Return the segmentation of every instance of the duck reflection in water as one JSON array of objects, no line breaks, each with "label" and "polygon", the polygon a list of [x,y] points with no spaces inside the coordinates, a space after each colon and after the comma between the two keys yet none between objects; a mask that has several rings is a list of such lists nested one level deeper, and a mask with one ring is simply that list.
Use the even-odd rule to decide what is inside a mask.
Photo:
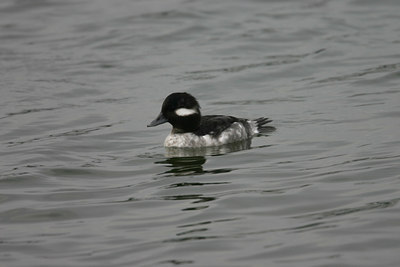
[{"label": "duck reflection in water", "polygon": [[160,174],[167,174],[175,176],[183,176],[187,175],[200,174],[204,173],[202,164],[203,165],[206,161],[205,157],[201,156],[194,156],[190,157],[174,157],[168,158],[162,161],[158,161],[154,163],[159,164],[161,164],[166,165],[171,168],[169,170],[162,173]]},{"label": "duck reflection in water", "polygon": [[223,169],[205,170],[203,169],[203,165],[206,161],[206,158],[203,156],[193,156],[189,157],[174,157],[168,158],[162,161],[155,162],[156,164],[160,164],[167,165],[170,169],[160,174],[162,175],[177,176],[200,175],[208,173],[214,173],[212,174],[221,173],[227,173],[232,171],[234,169],[224,168]]},{"label": "duck reflection in water", "polygon": [[[169,165],[170,169],[162,174],[168,176],[191,176],[196,175],[209,174],[228,173],[232,171],[233,169],[224,168],[211,170],[203,170],[203,165],[206,161],[206,158],[203,156],[194,156],[190,157],[176,157],[168,158],[163,161],[156,162],[156,164],[160,164]],[[195,204],[212,201],[216,199],[214,196],[209,196],[202,194],[174,194],[172,195],[168,195],[163,197],[163,199],[168,200],[193,200],[189,206],[183,210],[190,210],[203,209],[209,206],[192,206],[192,204]],[[196,180],[197,181],[192,181],[181,181],[170,184],[167,188],[170,189],[204,186],[210,185],[214,185],[229,184],[229,182],[221,181],[216,181],[208,182]]]},{"label": "duck reflection in water", "polygon": [[217,181],[213,178],[211,182],[209,179],[204,180],[195,178],[195,176],[207,174],[214,174],[229,173],[235,170],[234,168],[217,168],[206,170],[203,167],[207,160],[207,156],[217,156],[228,153],[242,150],[250,148],[251,142],[249,139],[244,141],[216,147],[188,148],[166,148],[167,157],[163,160],[155,162],[155,164],[161,164],[169,169],[159,174],[160,175],[168,177],[182,177],[177,180],[175,178],[172,183],[165,187],[166,190],[172,190],[173,194],[169,195],[168,193],[162,198],[168,200],[191,201],[183,210],[190,210],[190,211],[208,208],[208,205],[203,203],[214,201],[216,197],[205,193],[200,189],[192,191],[191,187],[197,187],[221,185],[232,183],[229,181]]},{"label": "duck reflection in water", "polygon": [[227,168],[208,171],[203,169],[203,166],[206,161],[206,156],[215,156],[225,154],[250,148],[251,140],[244,140],[244,141],[216,147],[188,148],[178,148],[174,147],[166,148],[166,154],[167,158],[165,160],[154,162],[157,164],[169,165],[170,169],[162,174],[167,174],[177,176],[194,175],[198,175],[208,173],[224,173],[232,171],[234,169],[227,169]]}]

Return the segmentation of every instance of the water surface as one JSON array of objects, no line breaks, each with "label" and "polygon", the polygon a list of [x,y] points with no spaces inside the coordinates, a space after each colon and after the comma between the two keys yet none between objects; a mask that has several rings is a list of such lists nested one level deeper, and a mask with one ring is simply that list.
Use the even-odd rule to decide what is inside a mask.
[{"label": "water surface", "polygon": [[[356,266],[397,266],[400,246],[399,212],[400,108],[400,3],[396,1],[307,1],[131,1],[125,0],[45,1],[6,0],[0,3],[0,260],[4,266]],[[186,91],[198,97],[204,114],[228,114],[244,118],[271,117],[277,130],[255,138],[248,144],[192,152],[167,150],[161,145],[170,128],[169,124],[150,129],[145,126],[158,114],[164,97],[174,91]]]}]

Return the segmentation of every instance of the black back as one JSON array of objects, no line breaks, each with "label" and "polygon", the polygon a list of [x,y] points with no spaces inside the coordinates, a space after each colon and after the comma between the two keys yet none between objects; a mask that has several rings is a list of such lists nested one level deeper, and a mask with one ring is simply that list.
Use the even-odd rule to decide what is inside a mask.
[{"label": "black back", "polygon": [[195,131],[194,132],[195,134],[200,136],[209,134],[213,136],[217,136],[232,125],[235,122],[240,122],[244,124],[244,125],[248,124],[246,119],[237,118],[232,116],[218,115],[206,115],[208,116],[203,116],[201,119],[199,128]]}]

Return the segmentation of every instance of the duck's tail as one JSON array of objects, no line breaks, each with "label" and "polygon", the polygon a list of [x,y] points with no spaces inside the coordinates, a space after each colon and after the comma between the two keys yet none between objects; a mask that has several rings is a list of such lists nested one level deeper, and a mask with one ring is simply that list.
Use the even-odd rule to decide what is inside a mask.
[{"label": "duck's tail", "polygon": [[265,125],[273,121],[272,120],[268,118],[261,117],[254,120],[257,130],[256,134],[257,133],[268,133],[273,131],[277,129],[276,128],[272,126],[268,125]]}]

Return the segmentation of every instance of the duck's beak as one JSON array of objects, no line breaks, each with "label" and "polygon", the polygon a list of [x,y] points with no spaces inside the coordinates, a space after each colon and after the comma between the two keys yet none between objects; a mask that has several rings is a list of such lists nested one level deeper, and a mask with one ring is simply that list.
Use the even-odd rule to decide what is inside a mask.
[{"label": "duck's beak", "polygon": [[164,116],[162,113],[160,113],[155,120],[153,120],[149,125],[148,123],[147,127],[152,127],[168,122],[168,121]]}]

